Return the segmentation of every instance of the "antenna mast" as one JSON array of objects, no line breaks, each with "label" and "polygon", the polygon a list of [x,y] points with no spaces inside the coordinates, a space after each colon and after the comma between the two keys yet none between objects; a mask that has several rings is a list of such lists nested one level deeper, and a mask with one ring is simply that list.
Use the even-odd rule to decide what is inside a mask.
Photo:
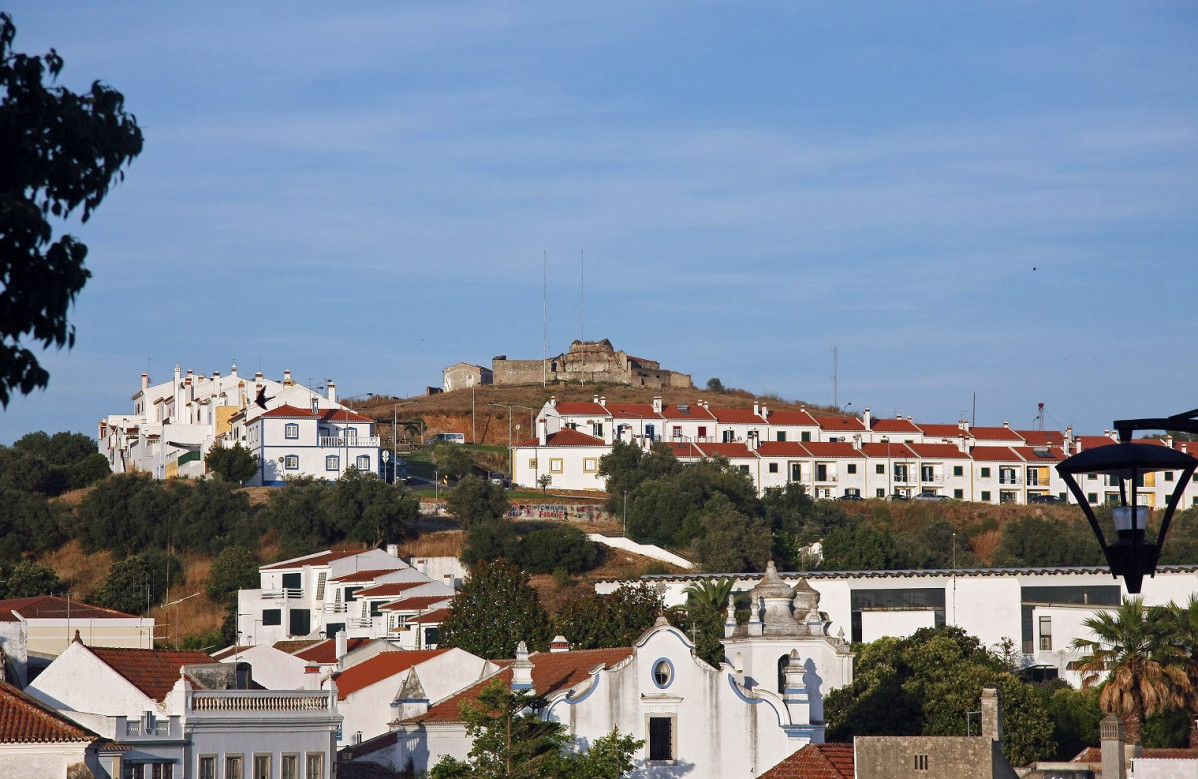
[{"label": "antenna mast", "polygon": [[838,348],[835,344],[832,349],[833,355],[833,373],[834,395],[834,401],[833,405],[839,410],[838,393]]},{"label": "antenna mast", "polygon": [[547,250],[543,254],[543,387],[547,385],[547,370],[548,366],[547,351]]},{"label": "antenna mast", "polygon": [[580,250],[580,310],[581,332],[581,340],[585,342],[585,259],[584,250]]}]

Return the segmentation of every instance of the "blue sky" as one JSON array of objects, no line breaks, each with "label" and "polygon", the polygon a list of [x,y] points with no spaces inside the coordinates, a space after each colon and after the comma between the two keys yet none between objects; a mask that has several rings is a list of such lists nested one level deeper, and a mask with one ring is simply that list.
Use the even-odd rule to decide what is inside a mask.
[{"label": "blue sky", "polygon": [[[58,50],[67,63],[60,83],[79,90],[98,77],[122,91],[147,136],[145,150],[88,224],[70,228],[89,245],[91,278],[74,307],[75,349],[45,354],[51,388],[13,401],[0,416],[0,443],[34,430],[94,432],[104,414],[129,410],[142,371],[163,382],[176,363],[203,373],[230,368],[337,382],[341,394],[417,395],[451,363],[541,357],[545,331],[553,354],[583,334],[695,376],[763,393],[942,423],[969,416],[977,393],[977,424],[1029,426],[1044,401],[1050,425],[1100,433],[1116,418],[1174,413],[1198,407],[1198,268],[1198,7],[1191,3],[1031,2],[921,3],[694,2],[98,3],[16,0],[16,51]],[[542,275],[547,266],[548,328],[542,328]],[[580,294],[580,251],[585,251],[585,297]]]}]

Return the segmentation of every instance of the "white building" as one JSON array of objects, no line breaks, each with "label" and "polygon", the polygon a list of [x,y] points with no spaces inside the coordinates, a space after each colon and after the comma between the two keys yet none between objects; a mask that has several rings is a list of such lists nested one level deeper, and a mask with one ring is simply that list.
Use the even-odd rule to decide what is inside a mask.
[{"label": "white building", "polygon": [[730,615],[725,632],[725,661],[716,669],[697,657],[685,634],[661,619],[629,648],[569,651],[567,642],[558,639],[549,653],[528,653],[522,643],[513,662],[497,674],[439,702],[404,698],[400,721],[388,733],[343,752],[343,757],[379,762],[397,769],[427,770],[445,754],[464,760],[472,745],[458,714],[463,701],[475,699],[492,677],[517,690],[529,690],[546,699],[541,717],[562,723],[581,749],[615,729],[646,742],[634,757],[637,766],[630,777],[711,777],[756,775],[805,745],[824,740],[823,701],[827,692],[852,681],[852,655],[845,641],[828,635],[828,625],[818,612],[819,593],[801,583],[797,588],[784,583],[771,568],[751,592],[754,606],[749,620],[739,626]]},{"label": "white building", "polygon": [[[281,640],[307,638],[333,638],[343,629],[350,638],[389,638],[406,647],[428,646],[428,628],[439,626],[426,616],[454,596],[453,573],[444,573],[444,580],[434,580],[397,557],[393,546],[386,551],[379,549],[360,551],[325,551],[260,567],[260,589],[238,591],[238,645],[273,644]],[[411,610],[383,610],[387,605],[417,598],[429,599]],[[418,628],[404,617],[420,615],[426,613]]]},{"label": "white building", "polygon": [[[906,637],[919,628],[956,625],[992,649],[1009,640],[1026,668],[1048,676],[1058,676],[1079,687],[1081,678],[1069,665],[1082,655],[1070,647],[1075,638],[1093,638],[1081,624],[1097,610],[1116,609],[1128,595],[1123,582],[1101,567],[1054,568],[878,571],[818,571],[782,575],[789,582],[805,581],[820,594],[821,609],[827,616],[833,632],[853,642],[869,642],[885,636]],[[1141,595],[1147,604],[1185,603],[1198,589],[1198,565],[1182,566],[1159,566],[1155,578],[1145,578]],[[685,587],[694,580],[724,578],[727,574],[644,576],[664,586],[665,605],[682,605],[686,600]],[[732,575],[735,591],[743,592],[754,586],[754,574]],[[624,580],[601,580],[595,584],[598,593],[614,592]]]},{"label": "white building", "polygon": [[0,681],[0,775],[8,779],[45,779],[49,777],[66,778],[83,767],[96,777],[120,776],[119,770],[113,773],[114,767],[119,765],[121,748],[60,714],[52,708],[7,683]]},{"label": "white building", "polygon": [[175,366],[173,380],[152,386],[147,374],[142,374],[141,390],[132,396],[133,414],[110,414],[98,423],[98,446],[115,473],[142,472],[161,478],[204,476],[204,458],[212,446],[243,445],[259,457],[260,470],[250,485],[280,485],[286,477],[303,475],[324,479],[336,479],[352,466],[362,472],[381,473],[381,447],[371,419],[354,413],[338,402],[335,383],[327,382],[327,396],[295,382],[287,370],[281,382],[264,378],[260,372],[250,379],[241,377],[235,364],[226,377],[218,371],[209,376]]},{"label": "white building", "polygon": [[[720,456],[751,476],[759,491],[798,482],[815,498],[910,498],[923,494],[970,502],[1023,504],[1045,499],[1074,501],[1054,466],[1072,454],[1118,441],[1111,430],[1100,436],[1074,436],[1073,431],[1017,430],[1006,424],[999,427],[974,427],[964,420],[954,425],[917,423],[908,418],[874,419],[867,408],[861,417],[815,417],[807,411],[772,411],[759,402],[745,409],[711,409],[706,403],[667,405],[657,396],[651,404],[610,403],[597,394],[591,402],[560,402],[551,397],[536,417],[534,436],[511,447],[511,471],[514,484],[535,489],[547,474],[552,488],[603,491],[606,485],[598,464],[617,440],[647,449],[655,443],[667,444],[682,463]],[[1163,507],[1175,484],[1176,473],[1147,474],[1137,497],[1144,506]],[[1106,478],[1083,484],[1092,502],[1109,502],[1118,498],[1118,483]],[[1191,453],[1194,444],[1165,438],[1142,441]],[[1198,506],[1197,477],[1187,486],[1179,507]]]},{"label": "white building", "polygon": [[109,774],[113,777],[175,779],[179,777],[209,777],[301,775],[311,779],[332,776],[336,733],[342,717],[337,713],[336,690],[273,691],[254,689],[246,666],[221,664],[201,652],[90,647],[77,639],[27,689],[28,693],[78,723],[126,748]]}]

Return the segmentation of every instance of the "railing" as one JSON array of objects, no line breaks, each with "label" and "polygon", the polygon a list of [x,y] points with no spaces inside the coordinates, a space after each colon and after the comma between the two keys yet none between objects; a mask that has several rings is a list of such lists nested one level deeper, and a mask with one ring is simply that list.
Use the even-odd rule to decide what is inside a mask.
[{"label": "railing", "polygon": [[372,619],[368,617],[349,617],[347,620],[348,627],[357,628],[365,628],[370,627],[373,623]]},{"label": "railing", "polygon": [[334,706],[332,693],[328,691],[259,691],[224,690],[220,691],[195,691],[191,694],[188,706],[191,711],[200,712],[302,712],[331,710]]},{"label": "railing", "polygon": [[329,436],[321,436],[319,439],[319,446],[329,448],[379,447],[381,438],[377,436],[368,437],[364,436],[346,438]]},{"label": "railing", "polygon": [[150,724],[138,720],[136,721],[128,721],[126,725],[126,736],[132,737],[145,736],[170,736],[170,721],[156,721]]},{"label": "railing", "polygon": [[999,485],[1009,485],[1016,486],[1021,484],[1023,480],[1016,476],[999,476]]},{"label": "railing", "polygon": [[347,613],[347,604],[343,603],[325,603],[323,609],[325,614],[342,614]]},{"label": "railing", "polygon": [[260,591],[262,599],[299,599],[303,598],[303,588],[281,588],[283,589],[265,590]]}]

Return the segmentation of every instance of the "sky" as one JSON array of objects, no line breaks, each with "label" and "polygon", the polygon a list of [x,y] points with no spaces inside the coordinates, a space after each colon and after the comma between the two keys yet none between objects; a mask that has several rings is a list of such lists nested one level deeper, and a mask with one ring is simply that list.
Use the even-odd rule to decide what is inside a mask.
[{"label": "sky", "polygon": [[18,51],[36,55],[55,47],[66,63],[58,83],[78,91],[98,79],[121,91],[146,136],[145,149],[88,222],[64,225],[88,245],[91,277],[69,314],[78,336],[74,349],[41,353],[51,384],[0,411],[0,444],[37,430],[88,432],[108,413],[129,413],[143,371],[164,382],[176,364],[203,374],[231,368],[314,384],[333,378],[341,396],[422,394],[450,364],[557,355],[575,339],[609,339],[616,348],[694,377],[781,398],[936,421],[1032,427],[1042,402],[1048,427],[1100,434],[1117,418],[1166,415],[1198,408],[1198,5],[1188,2],[603,2],[80,2],[9,0]]}]

